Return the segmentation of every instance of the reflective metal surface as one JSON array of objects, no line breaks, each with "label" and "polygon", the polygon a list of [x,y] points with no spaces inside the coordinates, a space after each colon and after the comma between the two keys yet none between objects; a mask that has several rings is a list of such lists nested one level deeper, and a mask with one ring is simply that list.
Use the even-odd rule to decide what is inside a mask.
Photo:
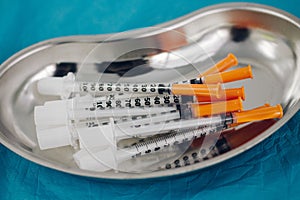
[{"label": "reflective metal surface", "polygon": [[[206,8],[195,12],[178,19],[158,26],[111,35],[79,36],[59,38],[46,41],[30,47],[16,54],[1,65],[0,74],[0,134],[0,142],[16,153],[32,161],[48,167],[74,174],[99,178],[120,179],[148,178],[166,176],[184,173],[210,166],[239,154],[265,139],[280,127],[299,110],[300,88],[299,84],[300,76],[300,23],[298,19],[288,14],[276,9],[259,5],[241,3],[239,4],[224,4]],[[140,174],[120,173],[111,172],[99,173],[84,171],[77,168],[72,158],[74,151],[71,147],[67,147],[44,151],[40,151],[36,144],[35,130],[33,120],[33,109],[35,105],[41,105],[46,100],[51,100],[51,98],[39,95],[36,89],[36,80],[49,76],[62,76],[69,72],[77,72],[77,79],[85,79],[107,81],[123,80],[129,82],[167,82],[193,78],[199,73],[227,55],[230,51],[239,58],[239,68],[248,64],[253,65],[254,80],[231,84],[225,87],[245,85],[246,93],[245,109],[254,107],[268,102],[274,105],[280,103],[284,108],[285,114],[283,118],[265,130],[257,137],[243,145],[217,157],[192,165],[171,170]]]}]

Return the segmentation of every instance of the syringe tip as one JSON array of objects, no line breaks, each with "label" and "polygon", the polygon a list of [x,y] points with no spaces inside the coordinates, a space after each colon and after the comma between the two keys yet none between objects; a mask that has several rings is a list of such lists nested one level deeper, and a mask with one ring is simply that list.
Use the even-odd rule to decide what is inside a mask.
[{"label": "syringe tip", "polygon": [[238,65],[238,60],[234,54],[233,53],[229,53],[227,56],[227,59],[231,61],[233,67],[234,66]]},{"label": "syringe tip", "polygon": [[276,105],[276,106],[278,110],[278,114],[279,113],[277,118],[279,118],[279,119],[283,117],[283,109],[281,105],[279,104]]}]

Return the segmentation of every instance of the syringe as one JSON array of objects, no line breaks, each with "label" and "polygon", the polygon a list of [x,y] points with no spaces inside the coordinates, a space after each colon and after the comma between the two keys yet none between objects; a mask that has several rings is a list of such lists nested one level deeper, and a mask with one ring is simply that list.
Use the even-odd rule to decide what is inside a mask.
[{"label": "syringe", "polygon": [[135,107],[144,107],[166,105],[192,103],[203,102],[220,101],[236,99],[240,97],[243,101],[245,98],[244,87],[239,88],[234,88],[226,89],[222,90],[220,94],[220,98],[209,97],[201,96],[193,96],[171,95],[167,95],[145,96],[129,97],[121,95],[116,96],[114,95],[110,95],[102,97],[97,97],[95,98],[91,97],[87,97],[80,101],[84,97],[77,97],[70,99],[65,99],[57,101],[50,101],[45,103],[45,105],[50,104],[56,104],[55,106],[56,108],[58,103],[64,105],[65,105],[71,108],[83,108],[87,110],[98,110],[114,108]]},{"label": "syringe", "polygon": [[[160,132],[161,133],[173,130],[180,129],[199,127],[214,124],[212,125],[221,124],[223,127],[224,116],[223,114],[217,115],[213,114],[211,117],[205,118],[202,117],[197,119],[171,121],[160,124],[153,124],[137,126],[131,126],[130,128],[124,127],[120,125],[117,127],[122,128],[123,131],[129,133],[131,132],[137,135],[134,136],[146,136],[153,135]],[[258,118],[269,119],[272,115],[276,116],[270,118],[280,118],[282,117],[278,114],[282,114],[282,109],[279,104],[275,107],[267,106],[263,106],[256,108],[252,110],[238,112],[234,111],[228,113],[234,113],[235,118],[236,118],[235,122],[229,124],[240,124],[246,122],[253,121],[257,121]],[[225,121],[230,119],[230,116],[225,116],[226,120]],[[250,119],[244,119],[246,115]],[[120,134],[120,139],[123,139]],[[215,111],[218,112],[220,111]]]},{"label": "syringe", "polygon": [[225,72],[217,73],[204,76],[201,76],[197,78],[181,82],[180,83],[199,84],[209,84],[226,83],[241,80],[251,78],[252,80],[253,76],[250,64],[249,66],[229,71]]},{"label": "syringe", "polygon": [[[70,97],[71,93],[82,92],[92,92],[93,94],[98,93],[102,94],[106,92],[110,93],[113,92],[119,93],[123,91],[127,93],[139,93],[139,91],[142,93],[154,94],[165,93],[170,93],[172,88],[168,87],[169,84],[131,84],[109,83],[103,84],[95,82],[76,82],[74,74],[70,73],[68,75],[62,78],[56,77],[50,77],[39,80],[37,85],[38,90],[41,94],[50,95],[56,95],[60,96],[64,99]],[[234,66],[238,64],[236,57],[232,54],[228,54],[228,56],[207,70],[202,74],[198,76],[203,78],[200,80],[193,79],[187,82],[192,84],[196,82],[206,83],[215,82],[232,81],[252,77],[251,68],[247,67],[251,70],[243,70],[242,69],[243,73],[234,73],[234,70],[228,74],[223,77],[219,72],[222,72],[230,67]],[[205,76],[215,74],[219,73],[210,77],[204,78]]]},{"label": "syringe", "polygon": [[235,88],[225,89],[220,92],[220,98],[215,97],[201,96],[190,96],[176,95],[172,95],[164,94],[166,95],[147,96],[137,97],[119,98],[115,97],[115,98],[104,99],[106,100],[96,98],[92,99],[93,105],[88,106],[91,108],[95,106],[95,109],[115,108],[124,107],[139,107],[156,106],[160,105],[181,104],[192,103],[203,102],[220,101],[236,99],[240,97],[243,101],[245,98],[244,87],[239,88]]},{"label": "syringe", "polygon": [[205,137],[200,137],[194,140],[187,151],[179,157],[168,162],[158,168],[158,170],[171,169],[175,168],[182,167],[198,163],[212,158],[229,151],[232,149],[236,148],[249,141],[263,132],[267,128],[277,121],[274,119],[266,120],[249,124],[248,126],[237,129],[231,129],[228,131],[222,132],[220,136],[218,135],[212,134]]},{"label": "syringe", "polygon": [[[277,118],[281,118],[283,114],[281,106],[277,105],[278,106],[263,108],[258,108],[253,111],[238,112],[230,113],[226,115],[220,115],[222,117],[212,123],[203,124],[196,128],[187,129],[183,129],[177,130],[172,133],[160,136],[146,142],[140,142],[128,148],[121,149],[117,149],[111,146],[103,146],[102,151],[94,152],[98,162],[97,165],[97,171],[105,171],[111,168],[117,170],[118,164],[137,156],[143,156],[141,155],[157,152],[166,147],[170,145],[176,145],[187,141],[192,140],[204,135],[217,132],[228,128],[230,124],[235,123],[240,123],[268,119]],[[87,158],[87,157],[75,154],[74,158],[77,163],[82,163],[81,159],[82,160],[94,159],[91,157]],[[225,148],[221,144],[220,148]],[[88,147],[84,148],[88,150]],[[91,168],[95,168],[93,165]]]},{"label": "syringe", "polygon": [[[80,114],[73,114],[72,118],[67,112],[62,115],[46,115],[44,114],[56,109],[49,107],[45,109],[42,105],[41,107],[35,107],[35,118],[36,128],[39,144],[41,149],[46,149],[69,145],[76,146],[76,141],[81,132],[83,133],[83,137],[93,135],[99,136],[99,128],[102,135],[102,132],[106,132],[108,138],[115,142],[122,139],[139,136],[146,137],[158,133],[164,133],[174,129],[194,127],[203,124],[211,123],[210,118],[204,118],[200,121],[196,120],[179,120],[182,116],[180,112],[171,107],[165,107],[170,110],[163,110],[164,107],[155,109],[154,115],[152,115],[147,110],[146,116],[140,119],[130,119],[126,122],[119,121],[114,118],[114,120],[104,120],[104,123],[100,124],[96,115],[104,117],[99,113],[78,112]],[[214,104],[198,105],[204,109],[200,109],[200,113],[212,114],[223,113],[233,111],[241,110],[242,108],[241,100],[232,100],[225,102],[219,102]],[[118,111],[120,115],[119,117],[124,116],[124,108]],[[142,109],[139,113],[142,115],[146,111]],[[134,111],[133,115],[135,115],[139,112]],[[192,114],[188,112],[185,112],[185,115]],[[77,125],[81,118],[82,122]],[[73,125],[75,120],[77,123]],[[118,124],[114,124],[116,120]],[[85,134],[87,131],[90,134]]]},{"label": "syringe", "polygon": [[64,125],[71,121],[75,122],[86,121],[90,119],[95,119],[106,118],[111,117],[118,118],[126,116],[133,116],[148,115],[148,116],[159,113],[178,112],[178,119],[183,119],[194,118],[216,114],[237,111],[242,110],[242,100],[240,98],[222,102],[218,102],[210,104],[179,104],[166,106],[154,107],[144,107],[122,108],[115,108],[109,109],[95,108],[91,109],[87,108],[75,108],[77,107],[72,108],[73,104],[68,101],[61,100],[48,102],[43,106],[36,106],[34,110],[34,118],[36,126],[52,127],[50,126]]},{"label": "syringe", "polygon": [[101,124],[98,123],[97,120],[91,121],[77,125],[69,124],[58,126],[46,127],[36,126],[37,137],[39,145],[42,150],[52,148],[71,145],[76,146],[78,138],[80,143],[89,144],[95,144],[99,146],[104,146],[111,145],[115,146],[118,141],[124,139],[135,137],[145,137],[160,133],[165,133],[175,129],[195,127],[202,126],[210,123],[212,121],[210,119],[206,118],[200,121],[198,119],[194,120],[183,120],[175,121],[171,120],[170,122],[164,121],[161,123],[152,123],[149,121],[147,126],[142,124],[138,125],[130,126],[126,123],[115,124],[113,119],[111,117],[109,123]]},{"label": "syringe", "polygon": [[[37,135],[39,144],[41,149],[45,149],[68,145],[72,145],[75,138],[79,138],[80,143],[90,140],[101,146],[106,146],[111,144],[115,145],[120,140],[133,137],[144,137],[161,133],[166,133],[173,130],[184,129],[197,128],[205,126],[227,126],[233,123],[241,123],[245,121],[254,121],[259,119],[278,118],[279,114],[282,113],[281,106],[277,105],[276,107],[272,107],[257,109],[250,111],[234,112],[228,115],[220,114],[222,115],[216,115],[209,118],[204,118],[185,120],[168,121],[161,123],[149,123],[148,125],[132,126],[128,126],[128,124],[122,125],[122,123],[115,125],[113,120],[111,117],[110,123],[103,125],[78,127],[67,124],[63,126],[39,129],[37,125]],[[83,140],[80,140],[81,136]]]},{"label": "syringe", "polygon": [[[249,78],[253,78],[252,72],[250,66],[222,73],[208,75],[203,77],[198,77],[198,78],[180,82],[176,84],[158,84],[154,83],[150,84],[144,83],[109,83],[87,82],[75,82],[75,77],[73,74],[69,74],[65,77],[61,78],[48,78],[40,80],[38,84],[38,88],[39,92],[43,94],[54,95],[63,95],[62,88],[66,91],[78,93],[89,93],[106,94],[110,92],[116,93],[123,92],[127,93],[158,94],[175,94],[188,95],[197,94],[201,96],[208,96],[205,91],[206,87],[196,86],[190,86],[186,87],[181,85],[182,83],[191,84],[210,84],[225,83],[244,79]],[[60,83],[61,84],[59,88],[57,85],[56,92],[54,92],[55,88],[48,89],[50,84],[52,88],[53,87]],[[215,90],[213,86],[209,86],[210,90]],[[51,83],[53,82],[57,82],[52,87]],[[218,96],[215,94],[212,92],[212,96]],[[186,90],[194,90],[192,91],[184,91]],[[201,93],[204,92],[204,95]],[[65,95],[69,96],[70,94]]]},{"label": "syringe", "polygon": [[93,105],[88,106],[91,108],[94,107],[98,109],[110,108],[127,107],[142,107],[163,105],[178,104],[192,103],[203,102],[222,101],[227,100],[238,99],[239,97],[243,100],[245,100],[245,96],[244,87],[239,88],[235,88],[225,89],[220,91],[220,98],[215,97],[203,96],[194,96],[172,95],[167,95],[169,94],[162,95],[148,96],[121,98],[116,97],[104,99],[100,99],[96,98],[92,99]]},{"label": "syringe", "polygon": [[220,84],[182,84],[160,83],[112,83],[90,82],[85,82],[75,81],[75,75],[72,73],[70,73],[66,76],[61,78],[59,77],[50,77],[39,80],[37,86],[38,90],[41,94],[48,95],[57,95],[63,97],[69,97],[72,93],[87,94],[87,93],[95,95],[103,95],[111,93],[128,93],[132,94],[136,93],[145,94],[162,94],[185,95],[193,95],[210,96],[214,96],[218,97],[221,88]]}]

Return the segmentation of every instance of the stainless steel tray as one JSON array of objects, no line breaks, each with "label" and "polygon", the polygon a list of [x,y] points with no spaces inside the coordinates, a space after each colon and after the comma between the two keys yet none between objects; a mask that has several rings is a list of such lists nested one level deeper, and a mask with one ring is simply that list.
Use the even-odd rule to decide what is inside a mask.
[{"label": "stainless steel tray", "polygon": [[[299,110],[300,87],[298,83],[300,79],[300,65],[298,56],[300,55],[300,21],[295,17],[278,9],[255,4],[241,3],[223,4],[205,8],[175,20],[157,26],[110,35],[78,36],[65,37],[45,41],[29,47],[11,57],[1,65],[0,72],[0,120],[0,142],[13,151],[27,159],[47,167],[74,174],[98,178],[119,179],[137,179],[167,176],[186,173],[213,165],[237,155],[252,147],[268,137],[279,128]],[[125,81],[140,82],[165,82],[193,78],[200,72],[225,56],[230,52],[234,53],[238,58],[241,66],[248,64],[253,65],[254,80],[227,85],[231,87],[245,85],[247,99],[245,103],[245,108],[251,108],[268,102],[272,104],[280,103],[283,107],[285,113],[283,118],[264,130],[261,134],[250,141],[226,153],[202,162],[181,168],[147,173],[135,174],[109,171],[104,173],[91,172],[78,169],[72,158],[74,151],[71,147],[67,147],[44,151],[40,151],[36,144],[35,128],[33,121],[33,109],[35,105],[40,105],[49,98],[39,95],[36,89],[36,80],[49,76],[58,76],[63,75],[70,71],[76,72],[78,79],[97,79],[114,81],[121,79]]]}]

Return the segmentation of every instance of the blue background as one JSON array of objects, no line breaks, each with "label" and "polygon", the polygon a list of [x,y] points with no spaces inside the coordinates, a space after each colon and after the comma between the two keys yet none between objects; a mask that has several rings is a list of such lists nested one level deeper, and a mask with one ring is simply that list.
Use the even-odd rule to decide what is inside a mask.
[{"label": "blue background", "polygon": [[[182,176],[178,176],[161,180],[126,181],[116,182],[109,182],[101,180],[93,180],[60,172],[40,166],[24,159],[9,150],[0,143],[0,199],[116,199],[149,198],[176,199],[180,198],[193,199],[260,199],[300,199],[300,150],[299,146],[300,140],[299,126],[300,116],[299,111],[287,124],[269,138],[248,151],[234,158],[212,167]],[[139,0],[126,1],[106,0],[98,1],[60,0],[44,1],[0,0],[0,64],[12,55],[25,47],[43,40],[61,36],[84,34],[97,34],[118,32],[141,27],[151,26],[174,19],[208,5],[230,1],[219,1],[215,0],[207,1],[177,1],[171,0],[159,1]],[[296,0],[280,1],[257,0],[252,2],[265,4],[280,8],[300,17],[300,5]]]}]

